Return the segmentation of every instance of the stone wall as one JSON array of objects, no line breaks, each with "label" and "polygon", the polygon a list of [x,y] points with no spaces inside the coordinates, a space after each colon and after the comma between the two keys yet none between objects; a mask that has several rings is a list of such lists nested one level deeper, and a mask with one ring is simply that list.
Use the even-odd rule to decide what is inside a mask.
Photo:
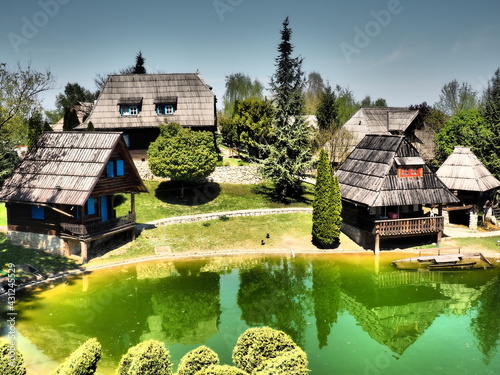
[{"label": "stone wall", "polygon": [[[264,180],[258,171],[258,166],[241,166],[235,167],[225,166],[215,167],[215,171],[211,175],[207,177],[207,181],[218,183],[247,184],[256,184],[261,182]],[[142,179],[145,180],[150,180],[155,178],[155,177],[149,168],[147,161],[143,161],[135,160],[134,162]]]},{"label": "stone wall", "polygon": [[7,238],[9,242],[15,245],[19,245],[27,247],[34,249],[44,250],[60,255],[64,255],[65,244],[63,240],[57,236],[34,233],[14,231],[9,231],[7,234]]},{"label": "stone wall", "polygon": [[246,184],[255,184],[260,183],[264,180],[261,175],[258,171],[258,166],[240,166],[236,167],[224,166],[219,166],[221,167],[216,167],[215,171],[207,178],[209,181],[219,183]]}]

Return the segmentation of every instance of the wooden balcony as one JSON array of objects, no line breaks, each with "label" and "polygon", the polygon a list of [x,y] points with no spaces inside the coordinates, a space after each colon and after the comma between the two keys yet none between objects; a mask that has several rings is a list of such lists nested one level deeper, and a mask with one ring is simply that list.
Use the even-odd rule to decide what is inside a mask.
[{"label": "wooden balcony", "polygon": [[84,223],[61,223],[61,237],[84,240],[100,237],[104,235],[116,233],[130,229],[135,226],[135,213],[130,213],[128,215],[102,222],[103,221],[92,221]]},{"label": "wooden balcony", "polygon": [[415,235],[436,234],[442,232],[444,228],[444,218],[441,216],[436,216],[432,217],[425,217],[401,219],[383,220],[374,220],[375,225],[373,231],[373,233],[382,237],[389,236],[406,236]]}]

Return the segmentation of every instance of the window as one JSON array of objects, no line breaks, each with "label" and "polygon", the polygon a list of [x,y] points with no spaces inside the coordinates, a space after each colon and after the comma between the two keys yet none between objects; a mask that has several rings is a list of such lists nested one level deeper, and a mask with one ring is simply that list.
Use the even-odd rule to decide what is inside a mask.
[{"label": "window", "polygon": [[156,111],[157,115],[170,115],[174,114],[175,110],[175,108],[174,104],[156,104]]},{"label": "window", "polygon": [[40,220],[44,220],[45,218],[45,211],[43,206],[32,206],[31,209],[31,215],[32,219]]},{"label": "window", "polygon": [[139,114],[139,107],[135,105],[121,105],[120,108],[120,114],[123,116],[135,116]]},{"label": "window", "polygon": [[403,167],[398,169],[398,177],[404,178],[407,177],[422,177],[423,175],[423,168],[421,167],[417,167],[407,168]]},{"label": "window", "polygon": [[86,203],[85,208],[85,214],[88,215],[94,215],[96,212],[96,200],[93,198],[89,198]]},{"label": "window", "polygon": [[106,176],[109,177],[124,176],[125,172],[124,160],[112,160],[107,163],[106,170]]}]

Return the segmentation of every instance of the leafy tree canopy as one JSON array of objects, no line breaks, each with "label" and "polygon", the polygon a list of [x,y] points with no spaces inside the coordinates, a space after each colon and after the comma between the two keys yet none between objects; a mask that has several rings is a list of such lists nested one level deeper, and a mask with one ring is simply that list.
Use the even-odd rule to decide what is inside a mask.
[{"label": "leafy tree canopy", "polygon": [[40,107],[39,94],[53,88],[54,80],[52,74],[48,71],[44,73],[34,70],[29,63],[25,68],[18,64],[16,68],[10,68],[4,63],[0,63],[0,138],[3,141],[14,143],[16,135],[24,120],[30,117],[32,113],[38,111]]},{"label": "leafy tree canopy", "polygon": [[156,175],[162,177],[168,177],[175,180],[190,181],[206,177],[214,171],[217,161],[217,156],[212,133],[204,131],[194,131],[189,129],[183,128],[176,123],[160,126],[160,134],[156,140],[151,143],[147,151],[150,169]]},{"label": "leafy tree canopy", "polygon": [[464,82],[460,85],[457,80],[453,80],[442,87],[438,102],[434,106],[434,107],[450,116],[452,116],[457,113],[464,110],[474,109],[478,107],[478,94],[468,83]]},{"label": "leafy tree canopy", "polygon": [[311,115],[315,115],[318,109],[323,93],[326,88],[322,76],[317,72],[310,72],[306,81],[305,102],[305,113]]},{"label": "leafy tree canopy", "polygon": [[243,73],[237,73],[226,76],[225,88],[227,88],[223,97],[224,107],[223,112],[225,116],[232,117],[235,110],[236,103],[250,98],[263,98],[263,93],[264,87],[257,79],[253,80],[247,75]]},{"label": "leafy tree canopy", "polygon": [[81,86],[77,83],[67,83],[63,93],[57,95],[55,104],[60,118],[65,110],[69,110],[74,109],[78,102],[88,102],[93,103],[97,98],[99,92],[92,92]]}]

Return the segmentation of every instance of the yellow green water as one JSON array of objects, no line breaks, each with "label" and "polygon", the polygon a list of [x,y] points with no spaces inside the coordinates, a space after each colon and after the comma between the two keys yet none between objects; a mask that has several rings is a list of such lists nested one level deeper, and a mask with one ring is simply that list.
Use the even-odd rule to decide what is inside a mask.
[{"label": "yellow green water", "polygon": [[29,366],[29,374],[48,374],[87,338],[96,337],[103,347],[103,355],[98,369],[100,374],[111,374],[129,347],[149,338],[161,340],[171,352],[174,369],[183,355],[203,343],[218,353],[222,363],[231,364],[231,352],[239,335],[249,327],[266,325],[287,332],[307,352],[312,374],[500,374],[500,266],[490,270],[443,272],[412,272],[398,271],[390,265],[390,261],[409,255],[389,253],[378,257],[368,254],[279,257],[220,257],[209,259],[135,264],[97,271],[24,292],[16,296],[16,328],[19,334],[18,345]]}]

